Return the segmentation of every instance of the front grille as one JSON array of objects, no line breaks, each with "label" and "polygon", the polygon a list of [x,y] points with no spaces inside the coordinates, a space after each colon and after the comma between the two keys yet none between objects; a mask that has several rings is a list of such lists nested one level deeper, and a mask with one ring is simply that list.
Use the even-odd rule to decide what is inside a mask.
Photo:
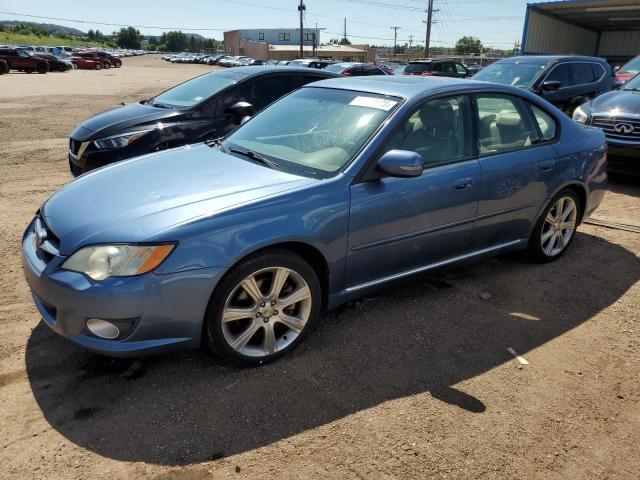
[{"label": "front grille", "polygon": [[[614,118],[603,116],[594,116],[591,121],[591,125],[602,129],[608,139],[617,140],[632,143],[636,143],[640,144],[640,119],[621,118],[619,117]],[[621,126],[627,128],[631,127],[631,131],[625,132]]]},{"label": "front grille", "polygon": [[70,159],[69,163],[71,174],[77,177],[83,173],[81,168],[74,163]]},{"label": "front grille", "polygon": [[74,138],[69,138],[69,148],[72,154],[77,155],[81,145],[81,142],[73,139]]},{"label": "front grille", "polygon": [[55,235],[47,225],[42,217],[39,214],[34,223],[34,230],[36,253],[39,258],[46,263],[49,263],[59,252],[60,242],[59,238]]}]

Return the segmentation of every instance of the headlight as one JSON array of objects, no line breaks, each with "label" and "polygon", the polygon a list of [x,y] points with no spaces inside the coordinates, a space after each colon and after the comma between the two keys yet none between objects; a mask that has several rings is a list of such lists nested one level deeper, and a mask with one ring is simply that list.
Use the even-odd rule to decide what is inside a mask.
[{"label": "headlight", "polygon": [[114,148],[119,148],[124,147],[132,143],[153,129],[144,130],[126,133],[100,139],[94,141],[95,146],[101,149]]},{"label": "headlight", "polygon": [[120,245],[100,245],[85,247],[75,252],[61,267],[65,269],[85,274],[94,280],[103,280],[110,277],[132,276],[148,272],[156,268],[171,252],[176,244],[150,245],[143,246],[122,244]]},{"label": "headlight", "polygon": [[573,120],[579,123],[586,124],[588,119],[588,115],[586,112],[586,107],[582,106],[578,106],[574,111],[572,117]]}]

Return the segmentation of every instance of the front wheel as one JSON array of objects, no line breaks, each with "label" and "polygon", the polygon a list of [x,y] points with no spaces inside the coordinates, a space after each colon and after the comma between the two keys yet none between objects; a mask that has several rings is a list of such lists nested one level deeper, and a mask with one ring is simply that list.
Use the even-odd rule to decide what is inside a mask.
[{"label": "front wheel", "polygon": [[256,365],[272,361],[290,352],[299,345],[318,320],[321,304],[321,288],[317,275],[311,266],[295,253],[284,250],[279,250],[259,254],[250,257],[231,269],[219,283],[210,300],[205,320],[205,331],[207,342],[212,351],[223,359],[242,365]]},{"label": "front wheel", "polygon": [[101,70],[102,67],[98,62],[95,66],[95,70]]},{"label": "front wheel", "polygon": [[48,70],[48,66],[44,64],[39,64],[37,67],[37,72],[40,74],[46,74]]},{"label": "front wheel", "polygon": [[118,68],[120,68],[122,66],[122,62],[118,61],[115,63],[115,67]]},{"label": "front wheel", "polygon": [[580,199],[572,190],[563,190],[557,194],[544,211],[538,220],[531,236],[528,249],[531,257],[535,260],[541,262],[548,262],[556,260],[566,251],[574,237],[581,211]]}]

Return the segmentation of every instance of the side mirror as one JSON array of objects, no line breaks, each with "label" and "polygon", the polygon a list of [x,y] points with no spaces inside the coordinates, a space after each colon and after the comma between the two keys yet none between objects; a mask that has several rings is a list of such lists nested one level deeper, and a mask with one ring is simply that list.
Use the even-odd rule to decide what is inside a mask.
[{"label": "side mirror", "polygon": [[381,156],[377,163],[377,170],[393,177],[416,177],[421,175],[423,171],[423,159],[418,153],[404,150],[390,150]]},{"label": "side mirror", "polygon": [[621,67],[622,66],[616,66],[613,68],[613,72],[615,73],[619,71]]},{"label": "side mirror", "polygon": [[229,107],[225,112],[225,113],[229,114],[234,117],[234,124],[240,125],[245,122],[248,118],[254,115],[254,109],[253,105],[247,102],[240,101],[234,104]]},{"label": "side mirror", "polygon": [[562,85],[562,82],[558,81],[545,81],[542,85],[542,90],[545,91],[555,91],[559,89]]}]

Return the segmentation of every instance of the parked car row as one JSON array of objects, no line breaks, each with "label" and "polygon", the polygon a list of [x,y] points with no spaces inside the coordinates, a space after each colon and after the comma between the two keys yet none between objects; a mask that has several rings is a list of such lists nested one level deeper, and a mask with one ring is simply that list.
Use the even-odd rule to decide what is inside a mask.
[{"label": "parked car row", "polygon": [[248,67],[209,72],[143,101],[109,110],[87,119],[74,130],[69,141],[70,166],[74,176],[110,163],[67,184],[43,204],[24,232],[22,247],[24,273],[43,321],[57,333],[93,351],[114,356],[136,356],[208,345],[217,356],[246,366],[275,360],[296,348],[313,329],[323,310],[338,306],[400,278],[459,262],[522,249],[538,263],[558,260],[571,245],[578,225],[598,207],[606,191],[606,137],[600,130],[579,125],[534,92],[508,85],[452,78],[440,79],[380,74],[352,79],[331,71],[297,67]]},{"label": "parked car row", "polygon": [[96,49],[87,50],[79,49],[69,52],[62,50],[67,47],[31,46],[0,46],[0,59],[3,63],[0,67],[0,73],[8,73],[11,69],[28,73],[37,72],[43,74],[49,72],[65,72],[74,68],[100,70],[104,68],[119,68],[123,65],[121,58],[115,54]]}]

